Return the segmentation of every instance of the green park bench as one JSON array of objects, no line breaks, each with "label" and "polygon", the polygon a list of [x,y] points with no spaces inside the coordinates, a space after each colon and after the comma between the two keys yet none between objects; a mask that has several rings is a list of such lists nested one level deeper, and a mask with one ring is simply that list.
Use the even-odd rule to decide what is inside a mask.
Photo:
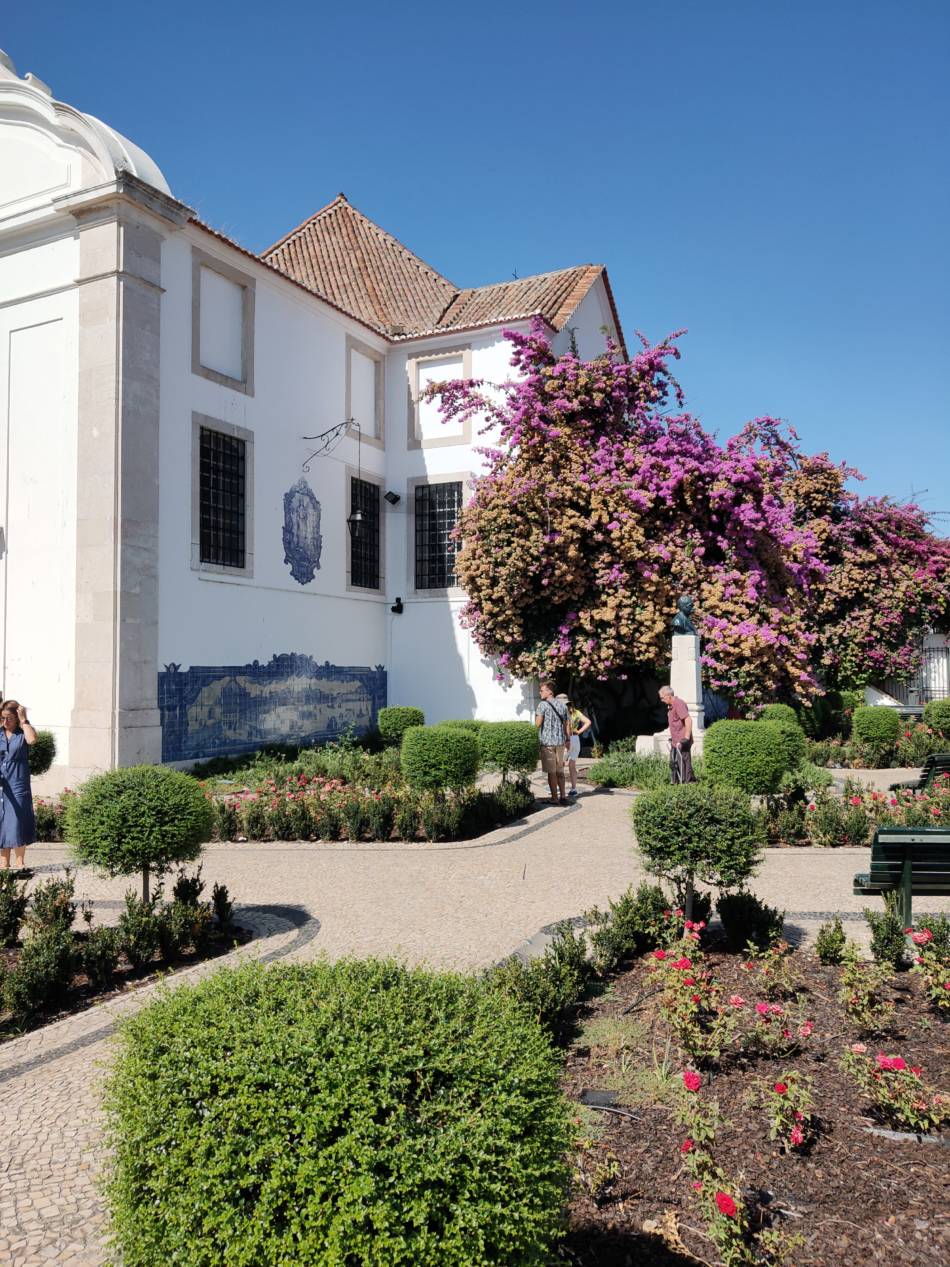
[{"label": "green park bench", "polygon": [[950,830],[944,827],[919,827],[887,826],[876,829],[871,848],[870,871],[854,875],[854,895],[864,896],[897,894],[897,912],[904,928],[912,925],[912,896],[950,896]]},{"label": "green park bench", "polygon": [[925,790],[933,783],[934,779],[942,775],[950,775],[950,752],[945,753],[933,754],[927,757],[918,779],[909,781],[895,783],[890,785],[890,791],[906,789],[921,791]]}]

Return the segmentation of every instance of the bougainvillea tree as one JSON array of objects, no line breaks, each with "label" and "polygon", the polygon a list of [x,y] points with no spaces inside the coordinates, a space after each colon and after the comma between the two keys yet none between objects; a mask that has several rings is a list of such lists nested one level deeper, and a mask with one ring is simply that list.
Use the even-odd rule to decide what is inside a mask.
[{"label": "bougainvillea tree", "polygon": [[[823,666],[849,678],[884,670],[894,661],[842,649],[868,630],[858,605],[877,608],[869,583],[877,548],[898,533],[929,578],[927,603],[910,605],[903,581],[896,589],[894,647],[942,604],[950,608],[950,581],[917,555],[934,542],[919,511],[858,500],[842,491],[848,472],[824,459],[805,459],[796,449],[794,435],[773,418],[760,418],[722,444],[686,412],[669,364],[679,356],[673,337],[626,360],[614,346],[591,362],[573,353],[555,356],[539,324],[527,335],[512,332],[514,379],[499,389],[473,381],[457,381],[436,387],[444,418],[480,418],[493,446],[482,449],[488,466],[460,520],[457,573],[469,599],[462,615],[480,648],[507,673],[521,678],[564,670],[577,677],[605,681],[669,662],[669,618],[682,591],[696,596],[707,682],[743,705],[774,698],[806,699],[820,690]],[[850,632],[840,636],[824,625],[846,619]]]}]

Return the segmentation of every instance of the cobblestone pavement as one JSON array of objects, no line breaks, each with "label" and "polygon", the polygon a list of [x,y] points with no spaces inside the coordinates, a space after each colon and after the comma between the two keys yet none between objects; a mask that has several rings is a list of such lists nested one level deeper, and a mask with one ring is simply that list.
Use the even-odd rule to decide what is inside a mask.
[{"label": "cobblestone pavement", "polygon": [[[227,961],[391,953],[412,961],[463,969],[486,965],[519,948],[540,949],[552,924],[615,897],[642,877],[628,824],[632,793],[586,791],[572,808],[541,807],[523,821],[460,845],[234,844],[209,846],[204,856],[204,879],[226,883],[239,906],[239,919],[254,930],[255,941],[226,957],[190,969],[175,980],[196,980]],[[142,1005],[157,987],[150,985],[0,1046],[0,1267],[98,1267],[109,1260],[104,1241],[104,1213],[96,1185],[101,1153],[97,1101],[115,1021]],[[866,864],[867,851],[782,850],[768,853],[754,887],[763,899],[787,909],[789,933],[808,937],[830,910],[841,910],[859,936],[861,901],[851,895],[851,876]],[[104,879],[85,867],[77,873],[77,896],[91,900],[101,921],[115,921],[128,881]],[[33,846],[29,859],[39,878],[60,871],[68,855],[60,846]],[[949,909],[946,900],[927,905]]]}]

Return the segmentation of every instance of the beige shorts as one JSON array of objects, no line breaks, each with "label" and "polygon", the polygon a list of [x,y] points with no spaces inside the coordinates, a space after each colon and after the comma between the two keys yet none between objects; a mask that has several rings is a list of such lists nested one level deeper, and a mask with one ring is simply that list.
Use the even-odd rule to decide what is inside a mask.
[{"label": "beige shorts", "polygon": [[540,749],[541,769],[544,774],[563,774],[565,767],[565,745],[554,746],[548,745],[542,745]]}]

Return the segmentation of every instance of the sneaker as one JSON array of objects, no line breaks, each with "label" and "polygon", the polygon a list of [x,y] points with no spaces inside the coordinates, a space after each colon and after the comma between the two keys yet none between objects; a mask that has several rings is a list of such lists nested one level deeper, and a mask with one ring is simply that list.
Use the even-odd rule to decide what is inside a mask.
[{"label": "sneaker", "polygon": [[571,789],[567,794],[569,798],[573,799],[578,796],[578,789]]}]

